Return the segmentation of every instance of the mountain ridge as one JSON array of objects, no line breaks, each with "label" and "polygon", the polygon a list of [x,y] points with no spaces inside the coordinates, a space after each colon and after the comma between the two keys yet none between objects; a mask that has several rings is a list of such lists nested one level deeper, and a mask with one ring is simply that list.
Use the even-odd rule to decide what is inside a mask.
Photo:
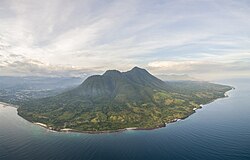
[{"label": "mountain ridge", "polygon": [[[137,87],[141,87],[156,88],[161,89],[165,87],[166,83],[155,77],[145,70],[138,67],[134,67],[134,68],[126,72],[122,72],[115,70],[110,70],[106,71],[103,75],[94,75],[89,77],[79,86],[83,92],[81,93],[84,95],[88,96],[88,98],[93,98],[103,96],[108,96],[113,97],[118,94],[123,92],[123,88],[126,87],[132,90],[134,90],[133,92],[137,92],[133,89]],[[78,88],[75,89],[78,90]]]}]

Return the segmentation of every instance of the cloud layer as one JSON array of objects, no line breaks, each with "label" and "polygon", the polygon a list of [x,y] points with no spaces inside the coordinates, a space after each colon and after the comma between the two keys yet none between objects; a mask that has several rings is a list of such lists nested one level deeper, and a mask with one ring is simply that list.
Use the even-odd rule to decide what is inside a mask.
[{"label": "cloud layer", "polygon": [[100,1],[88,0],[82,1],[58,0],[44,1],[22,0],[2,0],[0,4],[0,75],[50,75],[67,76],[100,73],[107,69],[115,69],[126,70],[136,65],[149,69],[156,74],[182,73],[211,79],[226,76],[249,76],[250,70],[250,3],[245,0],[236,1],[232,0],[200,0],[152,1],[117,1]]}]

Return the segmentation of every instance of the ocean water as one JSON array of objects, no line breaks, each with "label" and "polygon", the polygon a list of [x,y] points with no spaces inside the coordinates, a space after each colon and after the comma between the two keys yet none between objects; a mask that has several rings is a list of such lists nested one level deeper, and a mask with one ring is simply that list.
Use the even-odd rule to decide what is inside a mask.
[{"label": "ocean water", "polygon": [[149,131],[128,131],[119,133],[99,134],[63,133],[52,132],[38,126],[34,125],[18,116],[15,108],[7,106],[0,105],[0,160],[17,160],[21,159],[28,160],[32,159],[37,160],[56,159],[61,160],[65,159],[100,160],[166,160],[232,160],[250,160],[250,79],[237,79],[235,80],[226,80],[222,82],[233,86],[237,89],[228,92],[229,97],[217,100],[205,106],[186,119],[170,124],[163,128]]}]

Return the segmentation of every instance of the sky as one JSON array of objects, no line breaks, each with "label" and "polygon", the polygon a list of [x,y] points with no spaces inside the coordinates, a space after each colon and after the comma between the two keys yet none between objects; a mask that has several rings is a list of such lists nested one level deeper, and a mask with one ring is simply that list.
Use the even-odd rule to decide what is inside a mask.
[{"label": "sky", "polygon": [[144,68],[156,75],[177,74],[187,74],[193,77],[210,80],[239,77],[250,77],[250,0],[125,0],[42,0],[38,1],[30,0],[0,0],[0,76],[85,76],[102,73],[106,70],[113,69],[125,71],[137,66]]}]

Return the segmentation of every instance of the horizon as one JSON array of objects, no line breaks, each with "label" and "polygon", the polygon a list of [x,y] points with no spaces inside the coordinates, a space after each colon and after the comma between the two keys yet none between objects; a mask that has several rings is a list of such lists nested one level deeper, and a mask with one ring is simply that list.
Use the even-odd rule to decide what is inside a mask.
[{"label": "horizon", "polygon": [[[46,75],[36,76],[19,76],[21,75],[17,76],[1,76],[0,74],[0,77],[5,77],[16,78],[14,77],[21,78],[79,78],[83,80],[85,80],[89,77],[95,75],[104,75],[106,72],[111,71],[117,71],[121,73],[125,73],[130,71],[134,69],[139,69],[146,70],[148,72],[146,69],[136,66],[134,66],[134,67],[130,69],[125,71],[121,71],[116,69],[113,69],[107,70],[103,72],[98,74],[99,73],[95,74],[88,75],[68,76],[60,76],[54,75],[56,76],[51,75],[47,76]],[[183,78],[189,78],[195,80],[200,80],[198,79],[197,79],[186,74],[168,74],[158,75],[154,75],[149,72],[152,75],[164,81],[165,80],[174,80],[172,79],[167,79],[163,77],[166,76],[173,76],[172,78],[174,77],[183,76]]]},{"label": "horizon", "polygon": [[86,77],[90,75],[103,73],[107,70],[115,69],[124,72],[136,66],[144,68],[154,75],[186,75],[203,80],[214,80],[230,78],[250,78],[250,29],[250,3],[244,0],[236,1],[231,0],[209,1],[192,0],[188,1],[129,1],[66,1],[56,0],[44,2],[40,1],[23,0],[25,1],[0,1],[0,76],[27,76]]},{"label": "horizon", "polygon": [[70,76],[51,75],[19,75],[15,76],[11,75],[11,76],[0,75],[0,78],[28,78],[33,79],[31,78],[36,78],[41,79],[39,78],[57,79],[61,79],[65,78],[74,79],[81,79],[83,83],[88,77],[99,75],[103,75],[108,71],[117,71],[121,73],[125,73],[130,71],[135,68],[137,68],[145,70],[150,74],[163,81],[196,81],[213,82],[218,83],[218,82],[236,79],[249,79],[249,77],[243,77],[221,78],[210,80],[200,79],[196,77],[193,77],[187,74],[176,74],[172,73],[166,74],[161,74],[155,75],[150,72],[144,68],[138,67],[139,66],[134,66],[134,67],[129,69],[129,70],[122,71],[115,69],[110,69],[99,73],[95,73],[87,75],[87,74],[82,75]]}]

